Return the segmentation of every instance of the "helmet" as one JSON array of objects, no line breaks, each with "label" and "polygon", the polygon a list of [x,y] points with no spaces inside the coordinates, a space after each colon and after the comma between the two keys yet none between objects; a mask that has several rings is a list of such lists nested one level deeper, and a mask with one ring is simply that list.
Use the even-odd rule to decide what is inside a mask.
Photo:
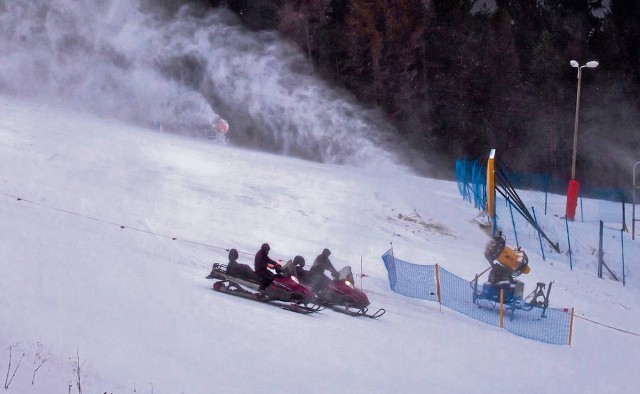
[{"label": "helmet", "polygon": [[322,251],[322,255],[326,257],[328,257],[331,253],[329,249],[326,248]]},{"label": "helmet", "polygon": [[261,250],[266,253],[268,253],[270,249],[270,247],[268,243],[263,243],[261,247]]},{"label": "helmet", "polygon": [[302,256],[298,255],[294,257],[293,262],[294,266],[296,265],[301,267],[301,268],[305,266],[305,260]]},{"label": "helmet", "polygon": [[239,255],[237,250],[235,249],[230,249],[228,257],[229,259],[229,261],[235,261],[238,259]]}]

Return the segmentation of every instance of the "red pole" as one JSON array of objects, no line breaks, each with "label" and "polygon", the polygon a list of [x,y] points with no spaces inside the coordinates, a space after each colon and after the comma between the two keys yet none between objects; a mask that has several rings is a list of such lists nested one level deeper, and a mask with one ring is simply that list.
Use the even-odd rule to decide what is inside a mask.
[{"label": "red pole", "polygon": [[566,207],[566,218],[573,221],[575,219],[575,215],[577,206],[577,200],[578,198],[580,185],[578,181],[574,180],[570,180],[568,184],[567,198]]}]

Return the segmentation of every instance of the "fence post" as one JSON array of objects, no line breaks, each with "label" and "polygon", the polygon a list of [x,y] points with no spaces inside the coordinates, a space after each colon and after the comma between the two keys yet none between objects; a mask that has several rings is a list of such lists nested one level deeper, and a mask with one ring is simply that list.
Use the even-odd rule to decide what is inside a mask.
[{"label": "fence post", "polygon": [[440,311],[442,311],[441,296],[440,288],[439,275],[439,267],[437,263],[435,264],[436,284],[436,293],[440,308]]},{"label": "fence post", "polygon": [[566,216],[565,215],[565,220],[567,235],[568,243],[568,247],[570,262],[570,268],[572,271],[572,254],[570,238],[569,233],[568,220]]},{"label": "fence post", "polygon": [[621,232],[620,237],[621,235],[621,245],[622,265],[622,278],[623,286],[627,285],[626,284],[625,275],[625,269],[624,250],[624,230],[622,229],[619,231]]},{"label": "fence post", "polygon": [[[540,232],[538,231],[539,242],[543,259],[543,261],[547,261],[546,260],[542,243],[541,238]],[[537,218],[535,213],[535,209],[532,205],[532,211],[536,225],[536,226],[540,227],[539,226],[537,222]]]},{"label": "fence post", "polygon": [[501,329],[503,328],[503,324],[504,306],[504,291],[501,287],[500,292],[500,318],[499,325]]},{"label": "fence post", "polygon": [[545,194],[545,199],[544,212],[545,217],[547,213],[548,191],[549,177],[549,175],[548,174],[544,174],[543,177],[543,186]]},{"label": "fence post", "polygon": [[364,275],[363,274],[363,258],[361,255],[360,268],[360,290],[364,292],[362,284],[362,279]]},{"label": "fence post", "polygon": [[622,228],[623,230],[628,232],[628,229],[626,223],[625,201],[624,192],[621,190],[619,190],[622,203]]},{"label": "fence post", "polygon": [[632,232],[632,240],[635,240],[635,227],[636,217],[636,212],[635,208],[637,201],[636,194],[637,190],[640,186],[637,186],[636,181],[636,172],[637,168],[640,164],[640,160],[634,164],[633,168],[633,172],[632,195],[632,218],[631,222]]},{"label": "fence post", "polygon": [[468,198],[470,202],[471,201],[470,197],[468,195],[468,191],[469,181],[467,177],[467,158],[465,155],[463,162],[463,201],[467,201]]},{"label": "fence post", "polygon": [[599,246],[598,261],[598,265],[597,272],[598,278],[602,278],[602,274],[603,254],[604,254],[603,249],[603,222],[601,219],[599,222]]},{"label": "fence post", "polygon": [[517,231],[516,227],[513,213],[512,209],[512,205],[510,202],[509,197],[507,197],[506,200],[509,207],[512,223],[512,224],[514,231],[516,243],[516,246],[520,246],[519,244]]},{"label": "fence post", "polygon": [[573,306],[571,310],[571,315],[569,333],[569,346],[571,346],[572,342],[572,336],[574,317],[575,309]]}]

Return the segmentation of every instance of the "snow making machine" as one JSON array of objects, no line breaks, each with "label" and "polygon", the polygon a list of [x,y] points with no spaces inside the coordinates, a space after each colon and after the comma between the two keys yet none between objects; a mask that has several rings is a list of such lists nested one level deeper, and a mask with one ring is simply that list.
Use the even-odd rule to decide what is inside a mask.
[{"label": "snow making machine", "polygon": [[[524,298],[524,283],[514,278],[524,274],[528,274],[531,270],[528,263],[528,258],[524,250],[520,247],[512,248],[506,245],[506,240],[502,233],[498,232],[487,244],[485,248],[485,257],[491,267],[474,277],[471,283],[473,291],[473,302],[480,307],[487,307],[494,308],[502,302],[506,311],[511,312],[512,319],[516,310],[530,311],[537,308],[542,310],[541,317],[546,317],[545,313],[548,306],[549,296],[553,281],[546,285],[538,281],[536,289]],[[489,269],[489,279],[479,288],[478,279]]]}]

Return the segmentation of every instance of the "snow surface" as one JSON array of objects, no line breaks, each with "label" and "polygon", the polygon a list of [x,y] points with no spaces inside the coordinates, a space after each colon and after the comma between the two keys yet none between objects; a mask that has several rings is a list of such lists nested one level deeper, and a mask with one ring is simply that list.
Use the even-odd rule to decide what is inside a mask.
[{"label": "snow surface", "polygon": [[[594,221],[572,223],[573,270],[566,252],[540,254],[537,236],[522,224],[518,235],[529,255],[532,273],[522,276],[527,294],[539,282],[555,281],[550,299],[553,307],[576,307],[572,346],[552,345],[522,338],[425,300],[407,298],[392,292],[380,257],[392,244],[396,257],[417,263],[439,264],[451,272],[470,279],[488,266],[482,254],[489,235],[478,225],[478,211],[461,199],[454,182],[422,178],[391,168],[384,170],[316,163],[235,148],[134,127],[2,97],[0,101],[0,347],[0,373],[10,393],[78,393],[75,363],[80,362],[80,384],[84,393],[274,393],[278,392],[453,393],[508,391],[514,393],[631,393],[639,387],[640,341],[639,242],[625,233],[626,284],[595,276],[598,230]],[[349,317],[327,310],[311,315],[299,315],[268,305],[212,291],[207,275],[213,262],[226,262],[227,248],[238,248],[241,262],[249,263],[263,241],[271,243],[271,257],[285,260],[301,253],[309,263],[325,247],[331,248],[334,266],[352,265],[357,274],[363,266],[362,284],[374,308],[383,307],[388,312],[378,320]],[[550,209],[542,221],[552,238],[567,243],[562,196],[550,196]],[[539,193],[521,192],[521,197],[543,217]],[[619,205],[600,202],[589,205],[599,212],[619,212]],[[515,241],[508,219],[502,221],[509,245]]]}]

